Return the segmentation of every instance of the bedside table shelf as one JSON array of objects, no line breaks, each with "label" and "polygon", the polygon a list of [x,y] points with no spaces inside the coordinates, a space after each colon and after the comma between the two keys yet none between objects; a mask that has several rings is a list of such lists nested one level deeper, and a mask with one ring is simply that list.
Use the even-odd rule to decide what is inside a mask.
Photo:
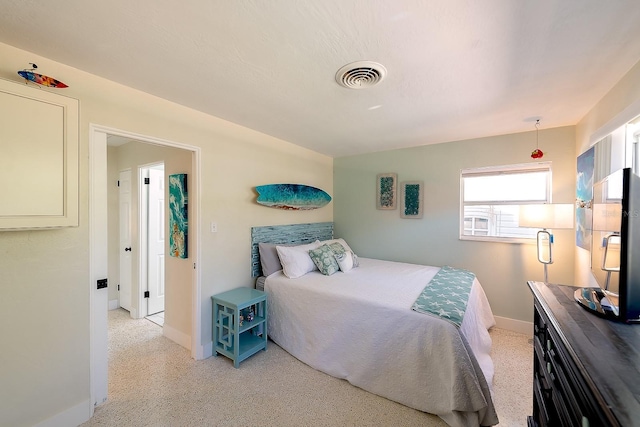
[{"label": "bedside table shelf", "polygon": [[[259,351],[267,349],[267,330],[266,323],[267,319],[266,294],[261,291],[250,288],[236,288],[236,289],[212,296],[213,310],[213,344],[214,356],[221,354],[233,360],[234,367],[238,368],[239,363]],[[244,320],[240,326],[240,315],[242,311],[253,306],[255,315],[252,321]]]},{"label": "bedside table shelf", "polygon": [[239,331],[241,334],[246,331],[254,328],[258,326],[266,321],[266,318],[264,317],[259,316],[255,316],[254,320],[250,322],[249,322],[245,320],[244,321],[242,326],[240,326]]}]

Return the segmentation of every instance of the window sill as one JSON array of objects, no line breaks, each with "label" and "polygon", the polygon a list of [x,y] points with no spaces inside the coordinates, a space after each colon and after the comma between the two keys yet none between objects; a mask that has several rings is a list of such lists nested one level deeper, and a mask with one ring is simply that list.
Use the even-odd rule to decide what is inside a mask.
[{"label": "window sill", "polygon": [[497,243],[520,244],[528,244],[535,245],[537,241],[535,237],[533,238],[516,238],[500,237],[480,236],[476,236],[460,235],[458,240],[467,241],[471,241],[488,242]]}]

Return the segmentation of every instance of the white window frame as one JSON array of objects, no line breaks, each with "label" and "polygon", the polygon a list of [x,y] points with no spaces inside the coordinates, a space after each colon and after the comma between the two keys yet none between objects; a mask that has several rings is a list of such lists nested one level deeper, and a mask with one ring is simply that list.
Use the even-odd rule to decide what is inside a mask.
[{"label": "white window frame", "polygon": [[632,125],[628,125],[629,129],[632,133],[631,138],[628,138],[628,144],[627,148],[628,154],[624,157],[626,157],[626,162],[627,167],[631,167],[633,172],[639,176],[640,174],[640,122]]},{"label": "white window frame", "polygon": [[[477,216],[464,216],[463,221],[463,225],[467,218],[471,220],[471,228],[464,226],[463,231],[471,231],[472,235],[464,235],[467,236],[482,236],[482,234],[475,234],[477,231],[489,233],[489,229],[488,225],[489,221],[488,218],[484,218]],[[487,228],[477,228],[476,226],[479,220],[487,222]]]},{"label": "white window frame", "polygon": [[[462,169],[460,173],[460,201],[459,224],[459,240],[482,241],[510,243],[535,243],[536,237],[534,234],[531,238],[521,237],[508,237],[492,236],[464,235],[465,206],[508,205],[518,205],[548,203],[552,203],[552,162],[540,162],[536,163],[530,163],[498,166]],[[539,172],[541,171],[548,171],[548,177],[545,192],[545,196],[546,200],[532,200],[528,199],[520,200],[498,200],[474,202],[465,202],[464,197],[464,178],[476,176],[490,176],[531,172]]]}]

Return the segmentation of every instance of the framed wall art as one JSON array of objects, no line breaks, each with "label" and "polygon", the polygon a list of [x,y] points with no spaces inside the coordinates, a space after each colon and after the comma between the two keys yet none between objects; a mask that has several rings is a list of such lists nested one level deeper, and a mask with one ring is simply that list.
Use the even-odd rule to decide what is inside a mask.
[{"label": "framed wall art", "polygon": [[397,173],[384,173],[382,174],[378,174],[376,180],[376,208],[380,210],[394,210],[397,206]]},{"label": "framed wall art", "polygon": [[169,178],[169,237],[170,255],[179,258],[188,258],[188,217],[187,174],[171,174]]},{"label": "framed wall art", "polygon": [[577,158],[576,200],[576,245],[586,250],[590,250],[591,244],[591,223],[592,219],[591,202],[593,198],[594,170],[594,147],[592,147]]},{"label": "framed wall art", "polygon": [[400,183],[400,203],[401,201],[400,210],[400,214],[401,218],[409,218],[418,219],[423,217],[423,181],[408,181]]}]

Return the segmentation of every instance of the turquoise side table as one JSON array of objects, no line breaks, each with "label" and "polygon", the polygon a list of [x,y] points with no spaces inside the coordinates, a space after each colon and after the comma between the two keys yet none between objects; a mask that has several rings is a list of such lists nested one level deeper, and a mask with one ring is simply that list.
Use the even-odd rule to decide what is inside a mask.
[{"label": "turquoise side table", "polygon": [[[252,288],[242,287],[212,296],[213,308],[213,344],[214,356],[221,354],[233,360],[235,369],[239,367],[240,362],[261,350],[267,350],[267,298],[264,292]],[[246,310],[253,307],[254,317],[250,322],[246,319],[240,324],[240,313]]]}]

